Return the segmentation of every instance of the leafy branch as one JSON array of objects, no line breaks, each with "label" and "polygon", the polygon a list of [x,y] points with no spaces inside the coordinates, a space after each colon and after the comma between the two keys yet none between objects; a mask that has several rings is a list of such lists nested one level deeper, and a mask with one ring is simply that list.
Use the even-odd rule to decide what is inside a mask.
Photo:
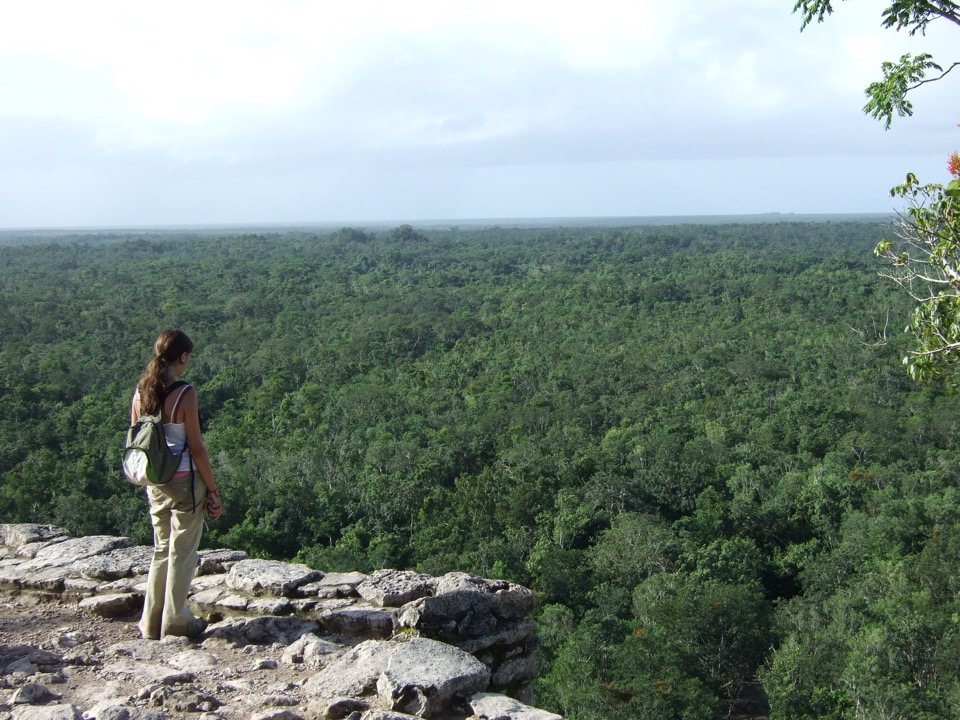
[{"label": "leafy branch", "polygon": [[[945,70],[933,60],[931,54],[923,53],[915,56],[909,53],[902,55],[898,62],[884,62],[881,67],[883,79],[870,84],[865,91],[868,100],[862,110],[868,115],[884,122],[885,130],[890,128],[894,114],[902,118],[913,115],[913,107],[906,95],[924,84],[941,80],[960,63],[954,62]],[[924,35],[929,24],[937,19],[943,19],[960,26],[960,5],[950,0],[894,0],[882,13],[882,26],[898,31],[905,30],[912,36],[918,33]],[[821,22],[834,11],[832,0],[797,0],[792,10],[802,15],[801,31],[813,22]],[[927,77],[928,71],[939,71],[939,76]]]},{"label": "leafy branch", "polygon": [[[871,83],[865,92],[869,99],[863,109],[864,113],[876,119],[884,122],[885,129],[889,130],[894,113],[901,117],[913,115],[913,105],[906,97],[908,93],[924,84],[941,80],[955,67],[960,63],[955,62],[945,70],[932,60],[932,55],[924,53],[913,57],[910,53],[901,56],[899,62],[883,62],[881,68],[884,80]],[[930,70],[940,71],[939,76],[927,78],[926,73]]]},{"label": "leafy branch", "polygon": [[917,304],[912,317],[910,328],[917,341],[917,346],[904,360],[912,377],[919,380],[928,380],[943,373],[949,380],[960,361],[955,352],[960,348],[960,229],[960,178],[952,180],[945,186],[937,184],[920,184],[914,173],[909,173],[904,182],[891,190],[891,195],[907,199],[908,207],[905,213],[899,213],[892,238],[884,238],[875,248],[874,253],[888,262],[890,269],[880,274],[902,287]]}]

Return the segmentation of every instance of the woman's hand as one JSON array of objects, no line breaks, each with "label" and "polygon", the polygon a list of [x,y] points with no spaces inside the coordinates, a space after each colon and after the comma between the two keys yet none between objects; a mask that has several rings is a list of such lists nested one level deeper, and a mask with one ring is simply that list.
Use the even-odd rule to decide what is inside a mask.
[{"label": "woman's hand", "polygon": [[207,491],[205,510],[210,517],[215,520],[221,516],[223,511],[222,504],[217,491]]}]

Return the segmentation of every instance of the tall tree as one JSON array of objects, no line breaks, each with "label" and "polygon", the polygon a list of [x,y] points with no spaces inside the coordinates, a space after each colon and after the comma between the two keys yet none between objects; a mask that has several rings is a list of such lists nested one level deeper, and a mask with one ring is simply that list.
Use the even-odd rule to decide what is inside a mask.
[{"label": "tall tree", "polygon": [[[904,182],[892,189],[890,194],[906,201],[906,209],[900,214],[891,238],[884,238],[875,248],[875,254],[888,264],[881,274],[901,286],[916,303],[910,325],[917,343],[903,360],[913,378],[923,381],[942,376],[950,385],[960,386],[960,379],[955,371],[960,360],[956,353],[960,348],[960,154],[953,152],[946,163],[952,178],[947,184],[921,183],[913,173],[908,173]],[[863,111],[889,128],[895,113],[901,117],[913,115],[913,106],[907,95],[924,84],[941,80],[960,63],[956,61],[944,68],[927,53],[908,54],[882,64],[882,79],[870,84],[865,91],[868,99]],[[930,23],[943,20],[960,26],[960,5],[950,0],[892,0],[882,12],[882,27],[924,35]],[[797,0],[793,10],[803,16],[801,31],[815,20],[821,22],[834,11],[832,0]]]}]

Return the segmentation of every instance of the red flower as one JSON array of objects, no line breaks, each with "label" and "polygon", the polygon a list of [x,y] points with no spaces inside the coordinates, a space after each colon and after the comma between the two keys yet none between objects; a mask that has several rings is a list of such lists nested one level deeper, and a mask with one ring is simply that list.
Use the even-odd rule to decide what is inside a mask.
[{"label": "red flower", "polygon": [[960,153],[954,151],[948,160],[947,168],[949,173],[954,176],[960,178]]}]

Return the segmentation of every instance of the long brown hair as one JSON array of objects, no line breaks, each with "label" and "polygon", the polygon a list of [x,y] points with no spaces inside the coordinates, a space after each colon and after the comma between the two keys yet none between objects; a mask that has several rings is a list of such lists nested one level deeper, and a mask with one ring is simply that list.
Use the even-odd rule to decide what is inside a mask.
[{"label": "long brown hair", "polygon": [[164,397],[163,392],[167,383],[170,379],[168,367],[179,359],[183,353],[192,353],[194,346],[193,341],[182,330],[171,328],[162,332],[158,337],[155,343],[155,355],[148,364],[145,371],[138,384],[140,412],[146,415],[155,415],[160,413]]}]

